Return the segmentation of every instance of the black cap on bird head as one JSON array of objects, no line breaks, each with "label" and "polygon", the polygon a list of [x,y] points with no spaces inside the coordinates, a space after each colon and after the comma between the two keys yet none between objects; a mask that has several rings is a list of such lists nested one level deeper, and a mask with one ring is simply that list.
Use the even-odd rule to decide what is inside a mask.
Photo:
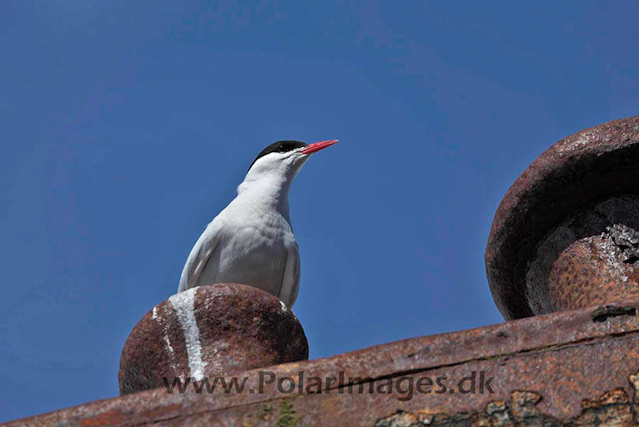
[{"label": "black cap on bird head", "polygon": [[304,142],[292,140],[281,140],[283,141],[278,141],[271,144],[262,150],[257,156],[248,168],[249,170],[258,159],[268,154],[273,152],[282,153],[308,146]]}]

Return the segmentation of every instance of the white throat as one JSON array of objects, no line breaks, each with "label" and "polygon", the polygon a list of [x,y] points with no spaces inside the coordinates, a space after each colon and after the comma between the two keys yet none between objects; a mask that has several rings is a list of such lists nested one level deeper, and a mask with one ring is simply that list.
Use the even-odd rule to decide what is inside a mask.
[{"label": "white throat", "polygon": [[238,198],[250,203],[254,207],[259,210],[265,212],[269,209],[276,209],[290,223],[290,219],[288,199],[288,195],[292,182],[307,158],[302,158],[295,162],[285,162],[259,164],[257,163],[249,170],[244,180],[237,188]]}]

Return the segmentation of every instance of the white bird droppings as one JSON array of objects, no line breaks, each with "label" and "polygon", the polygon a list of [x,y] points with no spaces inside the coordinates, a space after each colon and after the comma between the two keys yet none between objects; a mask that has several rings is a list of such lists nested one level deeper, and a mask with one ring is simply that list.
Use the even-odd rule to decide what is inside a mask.
[{"label": "white bird droppings", "polygon": [[[152,319],[156,321],[163,329],[163,337],[165,344],[166,349],[170,356],[172,361],[174,359],[174,350],[171,344],[169,337],[169,326],[165,319],[158,315],[158,305],[152,309]],[[173,369],[178,369],[173,361],[170,365]]]},{"label": "white bird droppings", "polygon": [[184,334],[187,352],[188,361],[191,374],[195,381],[201,381],[204,377],[204,367],[208,364],[202,360],[202,353],[198,327],[194,311],[194,297],[198,287],[173,295],[169,299],[175,310],[179,321]]},{"label": "white bird droppings", "polygon": [[[167,332],[165,328],[164,338],[163,336],[167,349],[171,356],[173,356],[174,352],[174,350],[170,342]],[[174,368],[175,368],[175,366],[172,362],[171,366]]]}]

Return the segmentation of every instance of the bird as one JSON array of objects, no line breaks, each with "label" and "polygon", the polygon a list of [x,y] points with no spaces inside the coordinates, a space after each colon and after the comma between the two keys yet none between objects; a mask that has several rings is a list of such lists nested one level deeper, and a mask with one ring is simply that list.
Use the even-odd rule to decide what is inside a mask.
[{"label": "bird", "polygon": [[257,287],[275,296],[288,308],[292,307],[298,295],[300,276],[300,265],[299,248],[292,229],[289,209],[288,196],[291,185],[301,168],[312,154],[336,144],[339,140],[328,140],[309,144],[293,140],[282,140],[269,145],[260,152],[250,166],[243,181],[237,188],[237,196],[208,224],[190,252],[181,274],[177,293],[199,286],[220,283],[237,283]]}]

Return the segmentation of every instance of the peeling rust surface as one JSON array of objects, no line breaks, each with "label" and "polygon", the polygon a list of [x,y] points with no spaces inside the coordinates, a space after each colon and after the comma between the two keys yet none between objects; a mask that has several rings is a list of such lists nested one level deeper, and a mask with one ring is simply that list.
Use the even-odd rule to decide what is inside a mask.
[{"label": "peeling rust surface", "polygon": [[589,307],[603,302],[607,303],[618,302],[639,296],[639,213],[639,197],[628,195],[606,200],[585,211],[570,216],[541,240],[527,268],[525,286],[527,302],[534,313],[539,314],[578,308]]},{"label": "peeling rust surface", "polygon": [[[272,384],[266,386],[263,393],[225,393],[218,389],[213,393],[198,394],[189,388],[185,394],[169,393],[162,388],[91,403],[15,422],[11,426],[87,425],[154,426],[208,425],[253,426],[373,425],[397,419],[429,425],[507,425],[508,420],[527,419],[532,426],[537,422],[555,422],[559,425],[587,425],[604,420],[610,425],[625,425],[632,408],[623,395],[632,400],[639,381],[639,320],[636,315],[607,315],[639,308],[639,301],[630,301],[621,306],[579,310],[539,316],[471,330],[412,339],[383,345],[324,359],[285,364],[267,368],[278,377],[295,376],[302,370],[307,378],[345,375],[345,381],[319,393],[283,394]],[[446,377],[454,384],[463,378],[471,377],[473,372],[495,378],[489,391],[420,394],[416,392],[408,400],[406,393],[385,387],[390,380],[396,385],[401,378]],[[258,388],[260,370],[251,370],[238,376],[247,378],[247,390]],[[364,392],[358,392],[358,385],[349,377],[363,377]],[[493,424],[482,424],[490,419]]]},{"label": "peeling rust surface", "polygon": [[[602,302],[609,303],[617,303],[639,296],[639,265],[634,262],[630,263],[620,248],[613,242],[608,233],[602,233],[601,235],[585,238],[577,241],[564,250],[553,264],[549,278],[547,292],[538,298],[545,300],[545,305],[551,307],[549,311],[559,311],[574,308],[590,307]],[[610,231],[616,230],[621,225],[616,225]]]},{"label": "peeling rust surface", "polygon": [[[527,317],[540,313],[530,300],[530,293],[544,294],[544,287],[527,287],[527,272],[538,248],[546,236],[567,219],[613,197],[639,194],[639,116],[610,122],[578,132],[556,143],[543,153],[518,177],[501,202],[494,217],[485,253],[486,269],[492,293],[498,307],[506,319]],[[550,311],[542,308],[541,313]]]},{"label": "peeling rust surface", "polygon": [[573,418],[561,420],[544,413],[536,406],[542,399],[542,395],[533,391],[513,391],[509,402],[499,401],[490,402],[482,412],[430,415],[426,418],[424,413],[413,414],[402,410],[376,421],[375,427],[387,427],[458,426],[489,426],[498,427],[531,426],[637,426],[634,406],[629,400],[625,390],[620,388],[606,392],[597,399],[583,401],[581,413]]}]

